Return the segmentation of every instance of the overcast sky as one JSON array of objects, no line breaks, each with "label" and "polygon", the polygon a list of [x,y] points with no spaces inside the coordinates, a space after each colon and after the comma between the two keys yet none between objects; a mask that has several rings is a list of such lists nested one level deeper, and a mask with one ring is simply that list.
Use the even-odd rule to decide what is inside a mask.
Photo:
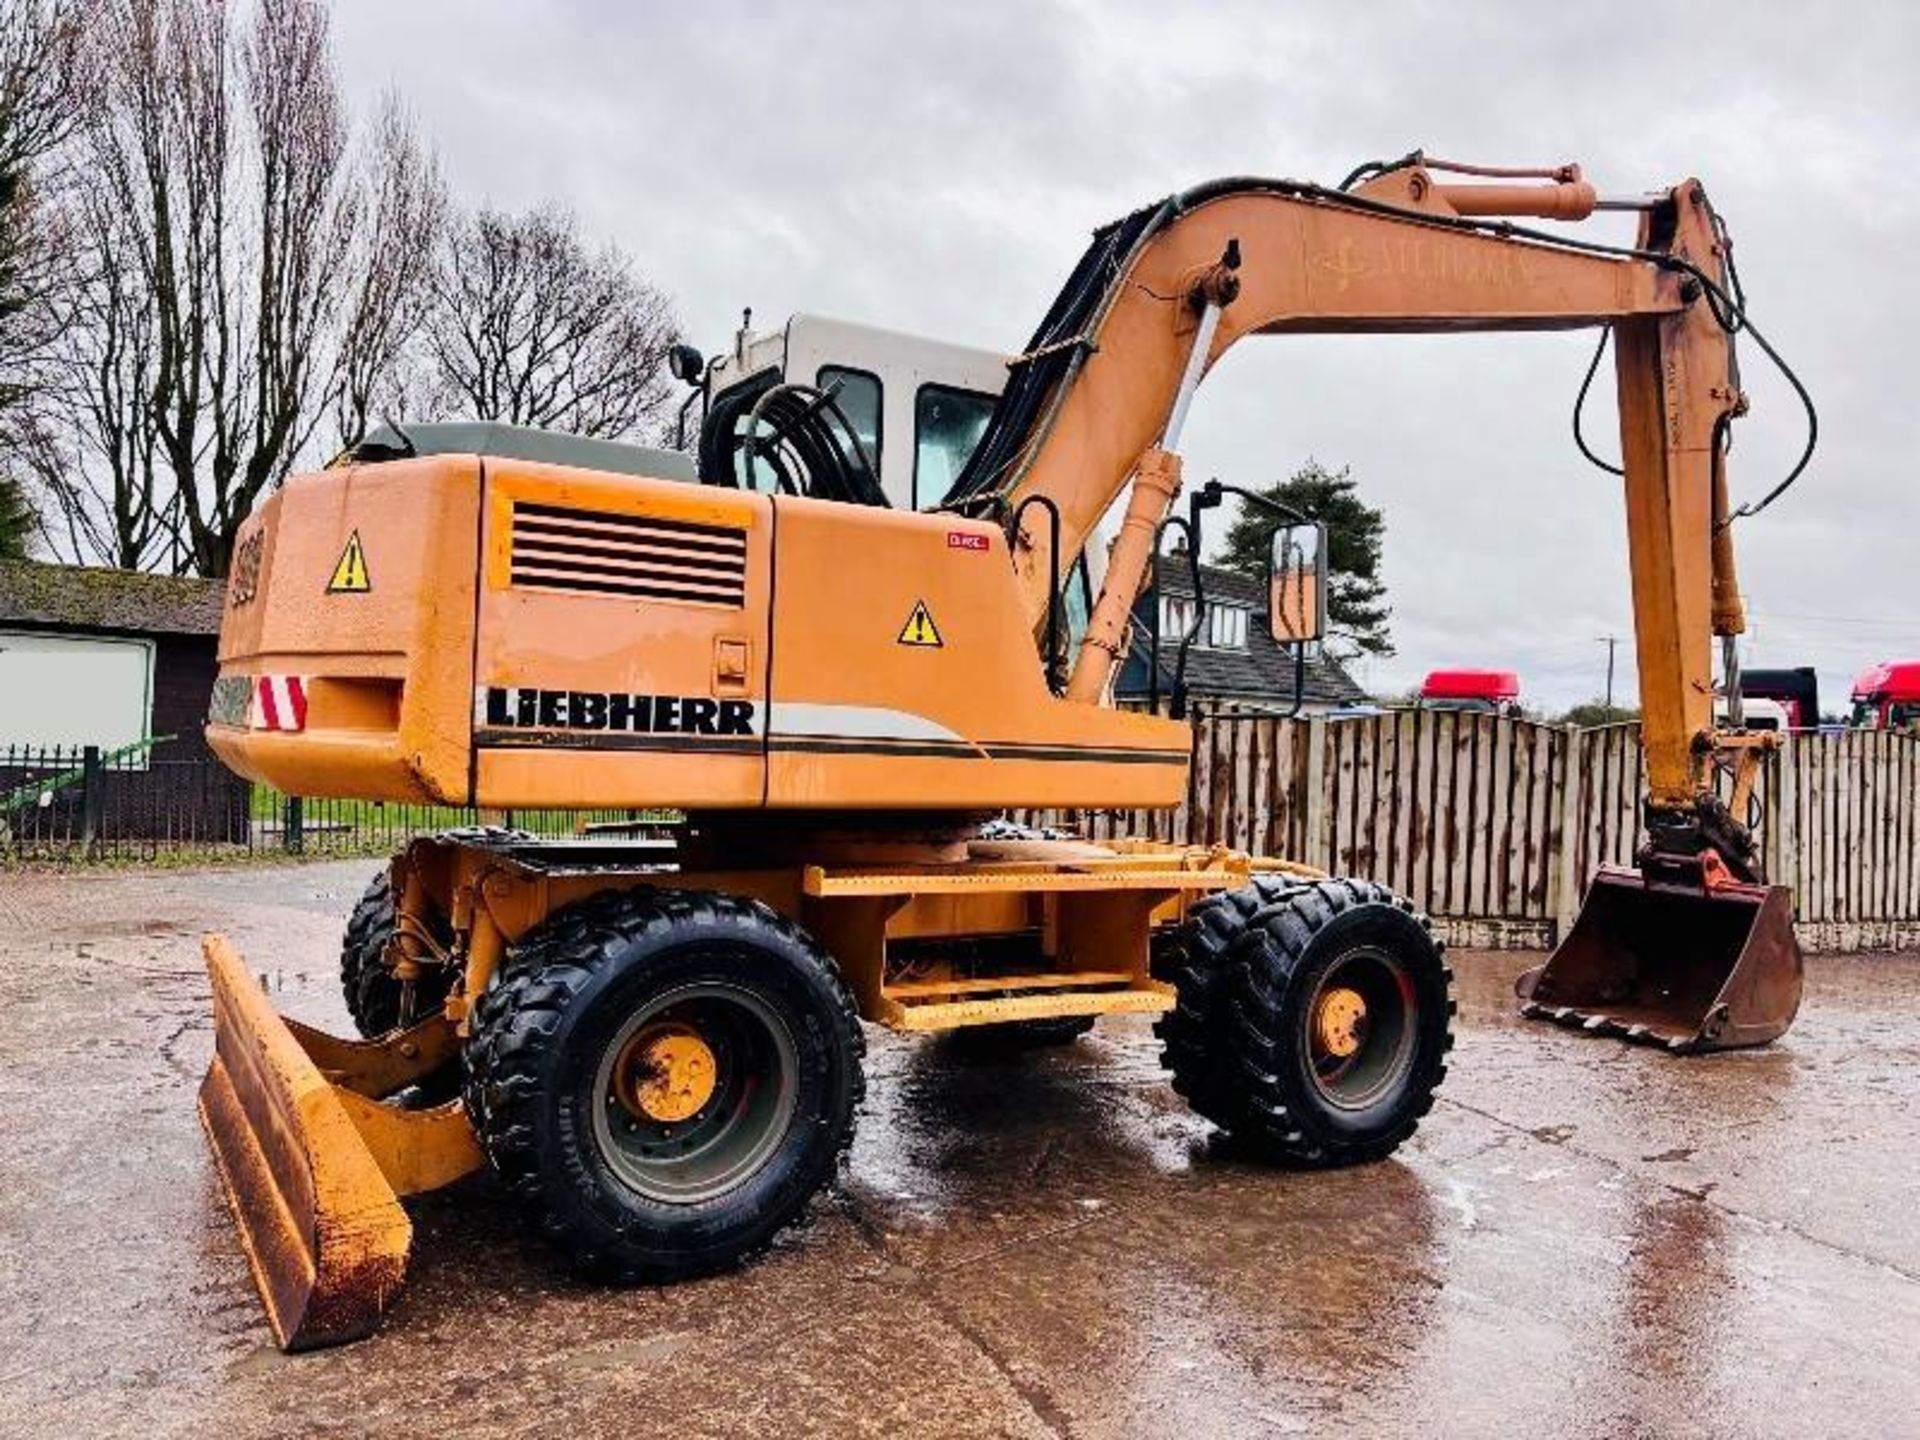
[{"label": "overcast sky", "polygon": [[[1643,191],[1698,174],[1732,227],[1754,318],[1801,373],[1821,408],[1823,446],[1801,486],[1737,534],[1752,623],[1747,665],[1819,665],[1825,709],[1841,709],[1851,676],[1875,659],[1920,657],[1920,515],[1912,479],[1920,448],[1909,347],[1920,304],[1908,264],[1920,232],[1920,6],[1905,4],[1602,5],[945,3],[790,4],[337,0],[336,37],[344,72],[363,109],[389,83],[403,92],[438,145],[457,193],[514,207],[557,198],[631,252],[650,279],[674,296],[690,339],[711,352],[724,346],[746,304],[765,325],[805,309],[1008,351],[1020,348],[1095,225],[1172,191],[1221,174],[1271,174],[1336,182],[1356,162],[1421,148],[1454,158],[1513,163],[1581,162],[1603,191]],[[1406,690],[1432,665],[1515,667],[1531,701],[1558,707],[1599,693],[1608,633],[1623,636],[1621,692],[1633,689],[1623,514],[1617,480],[1587,467],[1571,446],[1567,417],[1592,341],[1562,336],[1278,338],[1241,345],[1202,389],[1187,433],[1187,475],[1264,485],[1311,457],[1351,471],[1389,520],[1386,566],[1399,654],[1362,674],[1380,692]],[[1748,346],[1742,362],[1755,413],[1736,430],[1735,502],[1768,488],[1799,450],[1803,419],[1791,393]],[[1614,441],[1611,384],[1597,394],[1590,433]],[[1615,216],[1592,230],[1627,240],[1631,221]]]}]

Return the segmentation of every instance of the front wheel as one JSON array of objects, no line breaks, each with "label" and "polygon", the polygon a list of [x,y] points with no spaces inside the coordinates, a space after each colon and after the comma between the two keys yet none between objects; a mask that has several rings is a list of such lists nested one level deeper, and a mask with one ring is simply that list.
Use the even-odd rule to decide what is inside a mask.
[{"label": "front wheel", "polygon": [[597,897],[553,916],[516,946],[475,1009],[465,1101],[483,1150],[499,1176],[581,1269],[612,1278],[670,1280],[726,1268],[751,1256],[798,1216],[848,1147],[861,1090],[863,1041],[852,1001],[831,959],[798,927],[758,902],[712,893],[640,890]]},{"label": "front wheel", "polygon": [[1369,882],[1334,879],[1299,885],[1253,915],[1234,949],[1227,1035],[1240,1100],[1234,1134],[1264,1153],[1301,1165],[1330,1166],[1383,1158],[1407,1139],[1430,1108],[1452,1044],[1451,974],[1428,922],[1406,899]]}]

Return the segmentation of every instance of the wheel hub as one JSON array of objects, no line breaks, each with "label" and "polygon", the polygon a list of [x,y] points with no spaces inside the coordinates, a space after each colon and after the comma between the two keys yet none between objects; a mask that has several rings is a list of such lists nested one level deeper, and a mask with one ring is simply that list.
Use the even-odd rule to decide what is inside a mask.
[{"label": "wheel hub", "polygon": [[1314,1019],[1315,1039],[1323,1052],[1338,1059],[1346,1059],[1357,1053],[1365,1041],[1367,1030],[1367,1004],[1356,990],[1345,987],[1334,987],[1322,993],[1317,1004]]},{"label": "wheel hub", "polygon": [[683,1024],[670,1023],[645,1028],[630,1039],[616,1064],[619,1098],[631,1113],[662,1125],[679,1122],[699,1113],[713,1097],[718,1079],[715,1052],[695,1030]]}]

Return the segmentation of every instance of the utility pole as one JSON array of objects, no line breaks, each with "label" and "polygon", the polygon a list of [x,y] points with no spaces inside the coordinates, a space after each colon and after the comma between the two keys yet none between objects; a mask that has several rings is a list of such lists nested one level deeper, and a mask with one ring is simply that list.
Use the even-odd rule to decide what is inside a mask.
[{"label": "utility pole", "polygon": [[1613,635],[1606,635],[1597,638],[1607,647],[1607,661],[1605,695],[1605,706],[1609,712],[1613,710],[1615,660],[1615,652],[1617,644],[1617,637]]}]

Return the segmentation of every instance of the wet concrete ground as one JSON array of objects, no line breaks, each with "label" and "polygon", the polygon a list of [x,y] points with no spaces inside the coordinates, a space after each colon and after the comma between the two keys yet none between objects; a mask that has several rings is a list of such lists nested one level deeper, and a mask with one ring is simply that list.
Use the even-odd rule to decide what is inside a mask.
[{"label": "wet concrete ground", "polygon": [[868,1106],[845,1181],[808,1226],[747,1272],[665,1290],[603,1291],[570,1281],[483,1180],[417,1202],[414,1280],[380,1336],[361,1345],[289,1359],[273,1349],[201,1143],[192,1100],[210,1045],[198,932],[225,927],[295,1015],[345,1028],[333,981],[337,930],[370,865],[204,874],[0,878],[0,1434],[109,1436],[433,1433],[919,1434],[1091,1435],[1484,1434],[1916,1434],[1920,1419],[1920,958],[1815,958],[1799,1027],[1768,1051],[1685,1061],[1514,1020],[1507,987],[1528,956],[1462,955],[1458,1051],[1436,1111],[1393,1162],[1312,1176],[1261,1170],[1219,1152],[1162,1081],[1145,1025],[1113,1022],[1066,1052],[984,1064],[943,1043],[874,1035]]}]

